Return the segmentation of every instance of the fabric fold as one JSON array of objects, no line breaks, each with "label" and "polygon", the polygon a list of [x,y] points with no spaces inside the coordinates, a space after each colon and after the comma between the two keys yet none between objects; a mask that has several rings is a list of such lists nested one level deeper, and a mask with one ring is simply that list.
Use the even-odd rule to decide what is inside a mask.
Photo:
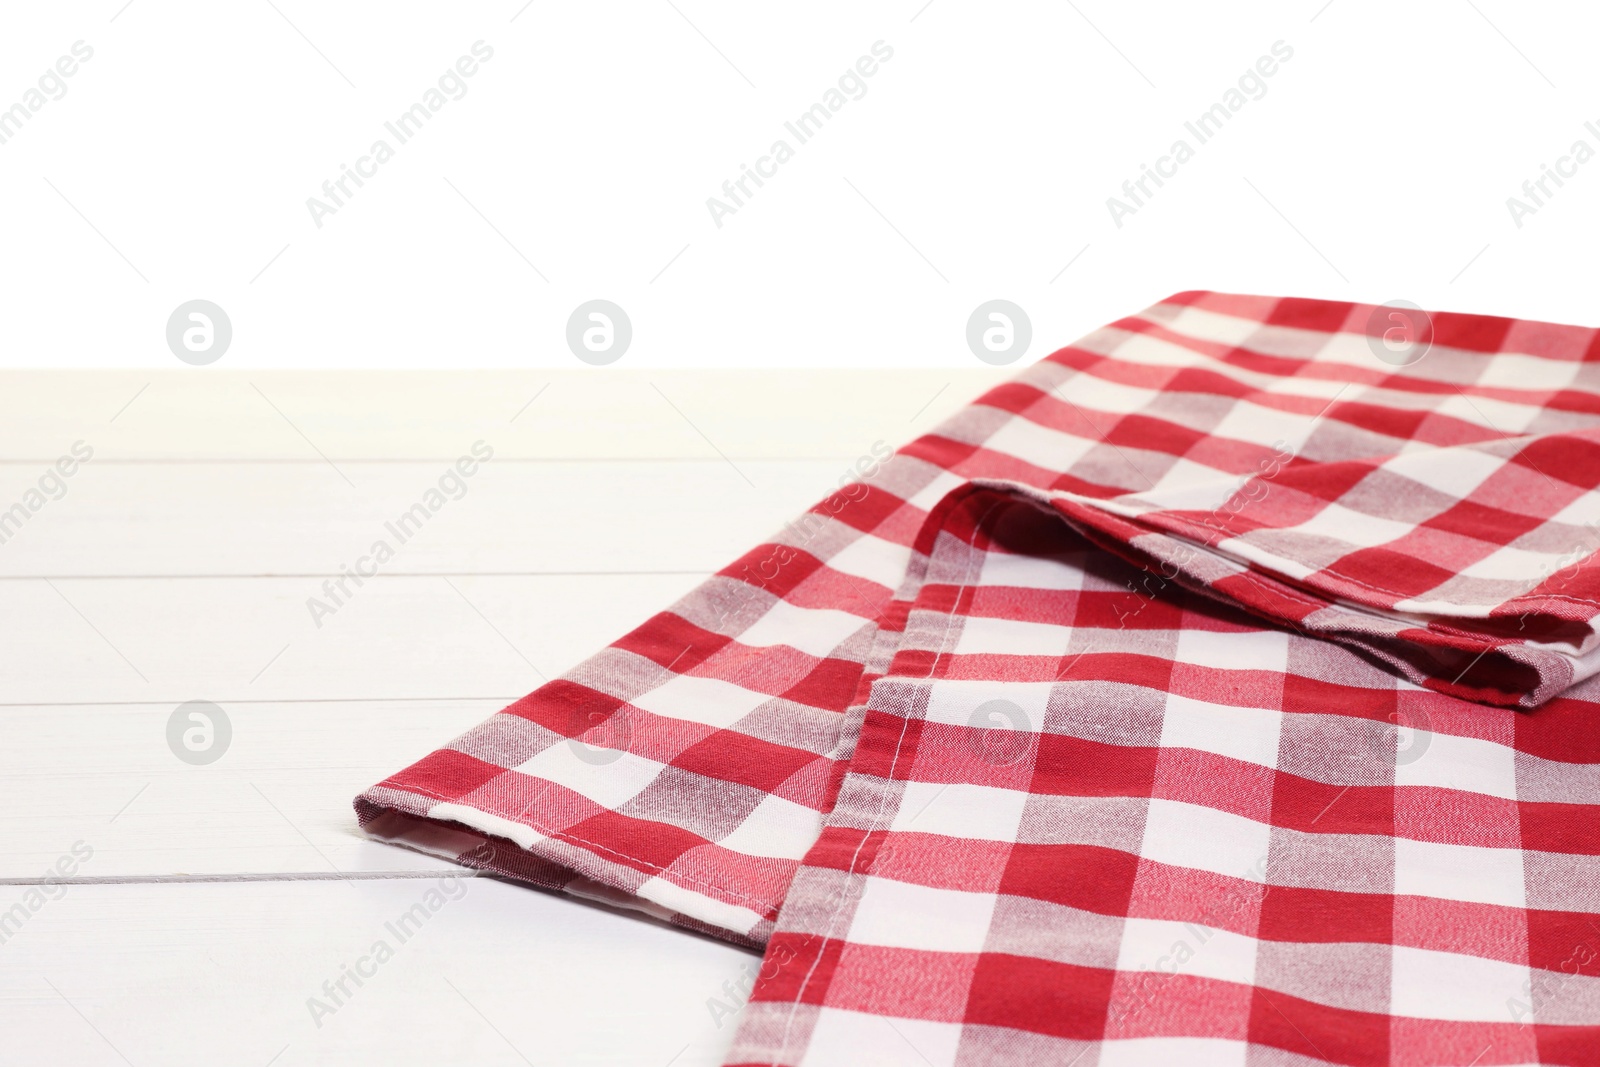
[{"label": "fabric fold", "polygon": [[[924,1038],[933,1063],[1051,1062],[1117,1041],[1127,1050],[1267,1046],[1318,1062],[1367,1063],[1427,1046],[1421,1028],[1500,1045],[1483,1063],[1540,1062],[1543,1046],[1481,996],[1465,1020],[1424,990],[1447,975],[1560,972],[1553,942],[1579,937],[1600,906],[1576,874],[1553,874],[1563,891],[1536,888],[1530,868],[1577,872],[1599,855],[1600,745],[1579,738],[1599,662],[1600,348],[1593,330],[1476,316],[1434,315],[1426,357],[1399,368],[1373,354],[1378,308],[1335,302],[1184,292],[1063,348],[900,450],[868,481],[839,490],[634,632],[356,799],[360,821],[379,838],[765,949],[768,957],[730,1063],[865,1063],[886,1018]],[[1227,934],[1189,982],[1149,1001],[1144,950],[1186,923]],[[1600,1026],[1600,974],[1571,988],[1593,1011],[1507,987],[1541,1024]],[[1431,921],[1521,925],[1521,950],[1451,941]],[[1293,1033],[1329,1036],[1382,1019],[1388,1035],[1313,1053]],[[1378,980],[1315,945],[1365,945],[1385,994],[1352,995]],[[1347,985],[1323,989],[1289,960],[1317,960]],[[1262,997],[1286,1005],[1287,1030],[1257,1017]],[[1217,893],[1238,906],[1214,915]]]},{"label": "fabric fold", "polygon": [[1055,502],[1063,513],[1152,561],[1168,580],[1180,573],[1264,616],[1364,648],[1420,684],[1486,703],[1533,708],[1600,668],[1595,619],[1600,610],[1600,569],[1587,565],[1600,545],[1600,509],[1593,494],[1600,476],[1600,431],[1514,438],[1354,460],[1318,461],[1284,450],[1246,480],[1104,499],[1063,497]]}]

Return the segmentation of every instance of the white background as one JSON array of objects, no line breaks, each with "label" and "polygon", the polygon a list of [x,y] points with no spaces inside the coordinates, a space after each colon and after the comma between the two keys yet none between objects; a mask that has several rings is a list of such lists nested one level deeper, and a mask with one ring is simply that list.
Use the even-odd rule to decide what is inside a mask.
[{"label": "white background", "polygon": [[[683,0],[626,3],[340,4],[107,0],[91,4],[10,6],[0,41],[0,108],[14,103],[79,39],[95,56],[0,150],[2,363],[14,366],[179,367],[163,337],[171,310],[194,297],[218,302],[233,320],[234,343],[215,367],[575,367],[564,324],[580,302],[605,297],[630,313],[635,341],[618,366],[976,366],[963,334],[971,310],[992,297],[1016,301],[1033,319],[1032,359],[1177,290],[1199,288],[1336,298],[1595,323],[1590,244],[1600,202],[1600,160],[1589,164],[1519,229],[1505,201],[1568,149],[1600,115],[1592,50],[1600,18],[1590,5],[1472,0],[1381,2],[975,4],[963,0],[759,5]],[[1115,226],[1105,204],[1280,39],[1294,58],[1136,215]],[[495,57],[337,213],[316,227],[305,204],[481,38]],[[705,202],[767,147],[880,39],[894,58],[736,214],[715,226]]]}]

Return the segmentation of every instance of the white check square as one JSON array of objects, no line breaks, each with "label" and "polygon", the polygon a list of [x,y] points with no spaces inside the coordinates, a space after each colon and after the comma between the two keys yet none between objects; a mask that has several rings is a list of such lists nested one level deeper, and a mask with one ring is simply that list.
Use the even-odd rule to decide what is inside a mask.
[{"label": "white check square", "polygon": [[857,905],[848,936],[853,943],[943,952],[976,953],[983,949],[997,900],[995,894],[928,887],[884,878],[870,877]]}]

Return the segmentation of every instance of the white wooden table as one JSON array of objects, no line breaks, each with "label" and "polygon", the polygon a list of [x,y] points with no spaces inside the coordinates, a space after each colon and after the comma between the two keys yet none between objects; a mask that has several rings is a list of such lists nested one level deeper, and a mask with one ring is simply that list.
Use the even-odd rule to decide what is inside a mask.
[{"label": "white wooden table", "polygon": [[[734,1032],[707,1007],[741,981],[754,956],[714,941],[488,877],[453,881],[454,866],[363,839],[350,798],[618,636],[817,500],[878,440],[897,446],[1005,376],[1010,370],[643,372],[605,369],[564,372],[12,372],[0,375],[0,1025],[0,1063],[136,1064],[622,1064],[658,1067],[718,1064]],[[168,744],[168,723],[181,703],[199,700],[221,707],[232,733],[213,763],[186,763]],[[481,440],[494,454],[403,545],[386,530]],[[441,885],[455,894],[403,945],[384,926]],[[335,605],[324,589],[382,539],[396,552]],[[327,991],[382,938],[395,952],[337,1000]],[[94,454],[68,477],[49,475],[79,441]],[[313,620],[309,598],[336,608]]]}]

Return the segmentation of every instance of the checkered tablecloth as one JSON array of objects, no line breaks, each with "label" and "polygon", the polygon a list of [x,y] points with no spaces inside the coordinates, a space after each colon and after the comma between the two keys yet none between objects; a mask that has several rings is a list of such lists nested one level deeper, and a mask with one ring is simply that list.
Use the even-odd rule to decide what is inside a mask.
[{"label": "checkered tablecloth", "polygon": [[766,951],[729,1064],[1600,1064],[1600,571],[1600,342],[1594,329],[1343,303],[1189,292],[1177,295],[1055,353],[895,454],[589,661],[361,795],[356,808],[371,833],[762,948]]}]

